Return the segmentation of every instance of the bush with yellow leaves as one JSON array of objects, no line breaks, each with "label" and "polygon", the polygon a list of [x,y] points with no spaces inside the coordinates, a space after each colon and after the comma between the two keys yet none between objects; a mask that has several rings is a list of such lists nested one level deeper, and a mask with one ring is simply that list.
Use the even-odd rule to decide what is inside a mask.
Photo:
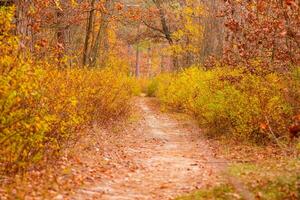
[{"label": "bush with yellow leaves", "polygon": [[[257,142],[275,141],[279,142],[278,138],[287,138],[288,134],[288,129],[295,107],[286,97],[285,91],[289,88],[289,82],[287,78],[276,73],[264,73],[259,70],[256,73],[248,72],[246,68],[235,69],[224,67],[207,70],[197,67],[192,67],[176,74],[162,75],[165,77],[157,77],[154,81],[157,89],[155,93],[165,107],[193,114],[201,126],[207,128],[209,135],[228,135],[248,140],[253,140]],[[293,79],[292,83],[296,84],[296,79]],[[290,80],[293,77],[289,76]]]},{"label": "bush with yellow leaves", "polygon": [[136,82],[127,76],[126,70],[120,71],[116,65],[121,63],[112,63],[113,67],[109,66],[103,69],[74,68],[58,69],[46,62],[42,61],[34,61],[30,59],[30,54],[24,53],[20,54],[19,50],[17,37],[11,34],[13,26],[11,23],[13,16],[13,8],[8,8],[0,7],[0,105],[0,172],[8,171],[15,171],[25,169],[29,166],[54,153],[59,151],[75,134],[76,129],[84,125],[90,124],[96,121],[102,123],[109,122],[126,115],[129,110],[129,100],[133,94],[133,89]]}]

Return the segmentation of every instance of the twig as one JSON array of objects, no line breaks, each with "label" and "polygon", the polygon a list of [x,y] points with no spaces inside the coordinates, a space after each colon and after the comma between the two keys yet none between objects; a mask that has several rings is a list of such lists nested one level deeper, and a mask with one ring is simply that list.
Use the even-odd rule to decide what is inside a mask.
[{"label": "twig", "polygon": [[283,149],[285,147],[287,147],[281,143],[276,136],[273,131],[270,125],[270,121],[268,120],[267,116],[264,116],[266,120],[268,127],[269,130],[272,136],[276,142],[279,147]]}]

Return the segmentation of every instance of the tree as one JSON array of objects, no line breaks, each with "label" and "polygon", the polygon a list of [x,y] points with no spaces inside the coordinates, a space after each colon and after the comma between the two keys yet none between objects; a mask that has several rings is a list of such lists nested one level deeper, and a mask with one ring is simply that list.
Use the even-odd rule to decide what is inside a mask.
[{"label": "tree", "polygon": [[226,7],[222,14],[225,16],[225,25],[227,28],[225,54],[225,62],[232,65],[245,64],[251,68],[251,62],[255,59],[258,61],[268,70],[286,71],[291,67],[299,64],[300,60],[300,29],[298,28],[300,25],[300,14],[299,10],[300,4],[300,0],[274,0],[270,1],[262,0],[257,0],[253,1],[226,1]]},{"label": "tree", "polygon": [[84,66],[88,63],[89,53],[90,38],[92,33],[93,27],[94,18],[95,10],[95,0],[91,0],[90,6],[89,15],[87,23],[86,33],[84,45],[83,56],[83,66]]}]

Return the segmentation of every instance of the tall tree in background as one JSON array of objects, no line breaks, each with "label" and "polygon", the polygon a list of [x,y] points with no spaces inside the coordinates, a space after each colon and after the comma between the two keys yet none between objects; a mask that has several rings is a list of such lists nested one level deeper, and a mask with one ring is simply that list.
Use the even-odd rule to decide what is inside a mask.
[{"label": "tall tree in background", "polygon": [[88,13],[89,14],[87,22],[86,34],[84,43],[83,56],[83,66],[87,65],[89,56],[89,49],[91,36],[93,29],[94,18],[95,12],[95,1],[97,0],[91,0],[91,2],[89,8],[90,9]]},{"label": "tall tree in background", "polygon": [[204,17],[201,19],[199,19],[201,24],[203,25],[204,30],[203,35],[203,39],[201,47],[200,57],[200,63],[204,63],[210,57],[214,57],[218,59],[222,58],[225,33],[224,19],[221,17],[219,15],[224,6],[224,1],[216,0],[203,0],[203,5],[206,7],[204,8],[206,11]]},{"label": "tall tree in background", "polygon": [[111,16],[113,11],[114,5],[115,0],[106,0],[104,5],[104,9],[99,20],[99,27],[97,31],[94,43],[92,45],[90,55],[90,61],[89,66],[94,67],[96,66],[97,62],[101,64],[103,63],[103,60],[98,61],[100,60],[98,59],[103,59],[104,56],[103,55],[99,55],[100,48],[103,48],[104,46],[105,39],[107,35],[107,30]]}]

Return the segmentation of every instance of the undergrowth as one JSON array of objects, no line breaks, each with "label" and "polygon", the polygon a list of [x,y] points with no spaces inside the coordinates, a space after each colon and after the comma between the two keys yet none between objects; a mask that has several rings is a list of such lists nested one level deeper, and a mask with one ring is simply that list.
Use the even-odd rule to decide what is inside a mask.
[{"label": "undergrowth", "polygon": [[226,200],[239,199],[234,196],[238,195],[234,193],[234,188],[233,190],[232,186],[226,184],[222,184],[222,185],[214,187],[210,189],[204,190],[206,189],[199,190],[194,192],[190,194],[184,195],[180,197],[178,197],[174,200],[196,200],[219,199]]},{"label": "undergrowth", "polygon": [[14,172],[24,170],[49,156],[56,155],[65,144],[74,138],[75,132],[85,125],[88,125],[96,121],[99,123],[109,123],[127,115],[129,111],[129,100],[137,88],[134,80],[128,77],[125,69],[118,69],[123,66],[116,58],[114,62],[109,63],[109,66],[101,69],[97,68],[92,69],[75,67],[70,68],[58,66],[51,60],[33,60],[30,53],[26,53],[26,49],[20,49],[18,39],[15,35],[11,34],[13,27],[11,21],[13,18],[13,8],[8,8],[0,7],[0,25],[1,29],[0,40],[0,172]]},{"label": "undergrowth", "polygon": [[233,69],[229,67],[225,67],[206,70],[195,66],[174,74],[163,74],[156,77],[148,84],[148,95],[153,96],[157,96],[164,108],[185,112],[194,116],[198,121],[201,127],[207,130],[208,135],[213,136],[219,136],[224,135],[264,144],[270,141],[278,143],[285,141],[289,138],[288,127],[292,122],[292,116],[299,113],[300,92],[297,89],[300,83],[299,78],[299,67],[292,72],[284,74],[273,72],[266,72],[258,66],[256,72],[250,72],[245,68],[242,67]]},{"label": "undergrowth", "polygon": [[[228,170],[231,175],[236,177],[240,179],[246,186],[249,191],[255,196],[255,199],[264,200],[278,200],[287,199],[294,200],[299,199],[300,195],[300,191],[299,160],[290,160],[292,159],[284,160],[277,161],[272,161],[268,160],[262,163],[248,164],[234,164],[230,166]],[[215,186],[208,189],[201,189],[185,195],[176,198],[176,200],[191,200],[218,199],[222,200],[237,199],[243,199],[242,197],[235,189],[230,183],[224,183],[221,185]]]}]

